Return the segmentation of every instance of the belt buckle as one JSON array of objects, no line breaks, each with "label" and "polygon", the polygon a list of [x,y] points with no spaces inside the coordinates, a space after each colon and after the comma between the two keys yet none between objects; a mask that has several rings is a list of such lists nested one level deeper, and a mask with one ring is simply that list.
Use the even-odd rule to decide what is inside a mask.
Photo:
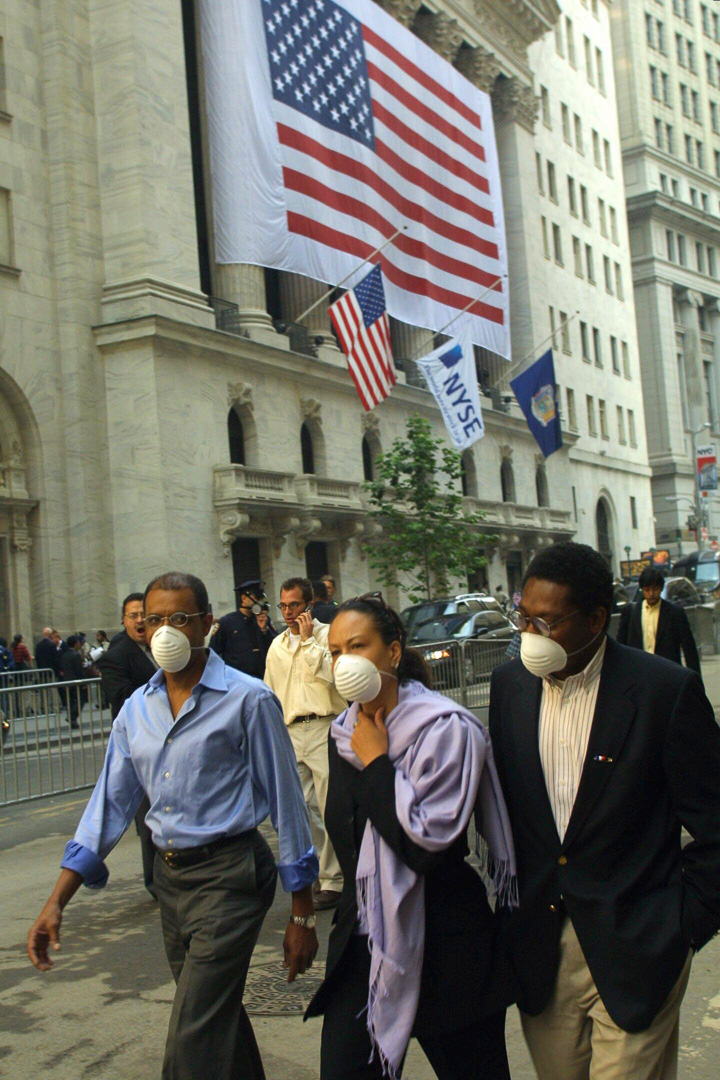
[{"label": "belt buckle", "polygon": [[163,858],[166,863],[171,867],[175,865],[175,861],[177,858],[178,853],[175,851],[164,851],[163,854]]}]

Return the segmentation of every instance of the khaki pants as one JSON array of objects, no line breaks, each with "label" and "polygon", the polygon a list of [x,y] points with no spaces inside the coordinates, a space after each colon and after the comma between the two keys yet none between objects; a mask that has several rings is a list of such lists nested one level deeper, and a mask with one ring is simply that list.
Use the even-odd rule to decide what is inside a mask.
[{"label": "khaki pants", "polygon": [[639,1033],[626,1033],[612,1021],[601,1000],[592,978],[571,921],[567,917],[561,934],[558,976],[550,1001],[542,1013],[535,1017],[521,1013],[523,1031],[538,1077],[544,1080],[676,1080],[679,1036],[679,1012],[689,977],[692,953],[688,958],[678,981],[649,1028]]},{"label": "khaki pants", "polygon": [[[304,722],[297,721],[289,725],[288,729],[295,752],[305,800],[309,811],[314,843],[319,853],[319,883],[322,890],[342,891],[343,876],[336,856],[324,826],[324,817],[329,775],[328,744],[329,729],[334,717],[328,716]],[[314,795],[319,809],[319,817],[313,806]]]}]

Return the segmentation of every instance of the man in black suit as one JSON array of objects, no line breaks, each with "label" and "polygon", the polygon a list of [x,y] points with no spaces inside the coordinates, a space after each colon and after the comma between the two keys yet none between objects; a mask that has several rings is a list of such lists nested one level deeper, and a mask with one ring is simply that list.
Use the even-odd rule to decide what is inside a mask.
[{"label": "man in black suit", "polygon": [[[611,1080],[663,1080],[676,1075],[679,1009],[689,973],[690,957],[720,929],[720,730],[696,672],[615,643],[606,633],[613,602],[613,579],[601,556],[585,545],[566,543],[539,552],[526,571],[520,605],[511,617],[521,632],[521,658],[497,668],[491,681],[490,726],[494,753],[512,823],[518,861],[520,908],[507,918],[507,946],[518,983],[518,999],[526,1039],[540,1080],[586,1080],[592,1074]],[[694,839],[681,847],[683,825]]]},{"label": "man in black suit", "polygon": [[[145,639],[145,628],[143,620],[143,593],[135,592],[126,597],[122,606],[122,619],[124,630],[113,638],[109,648],[97,663],[105,696],[110,704],[112,719],[116,718],[126,700],[140,687],[145,685],[158,669]],[[149,809],[149,801],[145,796],[135,816],[136,827],[141,843],[144,883],[153,898],[157,899],[153,883],[153,868],[155,852],[150,830],[145,823],[145,816]]]},{"label": "man in black suit", "polygon": [[35,646],[35,661],[38,669],[52,669],[56,677],[60,678],[60,655],[56,641],[53,638],[53,631],[51,627],[45,627],[42,632],[42,637]]},{"label": "man in black suit", "polygon": [[639,577],[639,587],[644,599],[624,607],[621,614],[617,639],[620,643],[649,652],[681,664],[681,649],[687,666],[700,674],[700,662],[698,652],[686,613],[681,606],[660,598],[665,580],[660,569],[648,566]]}]

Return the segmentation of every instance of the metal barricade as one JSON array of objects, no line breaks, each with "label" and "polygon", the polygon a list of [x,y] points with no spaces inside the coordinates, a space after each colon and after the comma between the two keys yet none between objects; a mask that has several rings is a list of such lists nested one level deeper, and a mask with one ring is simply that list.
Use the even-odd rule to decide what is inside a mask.
[{"label": "metal barricade", "polygon": [[471,709],[485,709],[489,703],[490,678],[493,670],[505,661],[509,640],[494,639],[489,641],[475,639],[463,641],[455,639],[438,642],[413,644],[423,655],[430,669],[433,688]]},{"label": "metal barricade", "polygon": [[490,695],[490,681],[492,673],[496,667],[505,662],[509,639],[498,639],[487,641],[479,640],[467,640],[463,645],[464,652],[466,683],[466,705],[471,709],[485,708],[489,705]]},{"label": "metal barricade", "polygon": [[59,682],[28,683],[22,686],[0,686],[0,725],[2,732],[0,743],[0,805],[22,802],[49,795],[79,790],[93,786],[101,770],[112,723],[109,706],[104,706],[100,678]]}]

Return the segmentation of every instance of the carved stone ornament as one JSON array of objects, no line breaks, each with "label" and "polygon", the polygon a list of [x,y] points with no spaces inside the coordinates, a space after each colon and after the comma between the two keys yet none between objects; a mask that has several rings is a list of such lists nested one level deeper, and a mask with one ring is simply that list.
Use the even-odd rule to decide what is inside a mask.
[{"label": "carved stone ornament", "polygon": [[385,10],[399,22],[406,26],[411,26],[421,5],[421,0],[376,0],[379,6]]},{"label": "carved stone ornament", "polygon": [[323,525],[321,520],[309,514],[304,514],[299,520],[298,526],[295,532],[295,542],[297,554],[302,556],[308,543],[321,532]]},{"label": "carved stone ornament", "polygon": [[250,515],[239,511],[224,511],[220,516],[220,539],[223,546],[223,556],[229,556],[232,543],[243,531],[247,529],[250,523]]},{"label": "carved stone ornament", "polygon": [[505,459],[512,460],[513,452],[513,448],[510,444],[501,445],[500,450],[501,459]]},{"label": "carved stone ornament", "polygon": [[496,55],[481,46],[471,48],[464,48],[459,51],[454,65],[467,79],[484,92],[490,93],[501,70],[501,65]]},{"label": "carved stone ornament", "polygon": [[301,409],[301,413],[304,419],[321,423],[321,411],[322,407],[321,402],[314,398],[305,398],[300,401]]},{"label": "carved stone ornament", "polygon": [[463,30],[454,18],[442,12],[434,13],[421,9],[412,27],[415,34],[437,53],[450,62],[454,60],[463,42]]},{"label": "carved stone ornament", "polygon": [[540,451],[534,455],[535,464],[536,468],[544,468],[545,464],[545,457]]},{"label": "carved stone ornament", "polygon": [[279,558],[287,538],[289,534],[296,532],[300,527],[300,518],[294,515],[285,514],[272,517],[272,533],[271,540],[274,558]]},{"label": "carved stone ornament", "polygon": [[14,513],[12,519],[12,547],[15,552],[28,552],[32,546],[32,542],[27,525],[26,515],[23,513]]},{"label": "carved stone ornament", "polygon": [[363,521],[356,519],[352,519],[343,523],[338,529],[338,543],[342,559],[345,559],[351,540],[356,539],[360,539],[365,533],[366,527]]},{"label": "carved stone ornament", "polygon": [[378,435],[379,433],[379,419],[377,414],[373,410],[369,412],[363,413],[361,417],[361,427],[363,432]]},{"label": "carved stone ornament", "polygon": [[530,86],[521,82],[515,77],[499,79],[495,85],[492,97],[494,111],[498,116],[510,119],[518,123],[532,133],[537,119],[540,107],[539,99]]},{"label": "carved stone ornament", "polygon": [[239,382],[234,384],[228,384],[228,405],[232,407],[243,407],[252,411],[254,407],[253,402],[253,390],[249,383]]}]

